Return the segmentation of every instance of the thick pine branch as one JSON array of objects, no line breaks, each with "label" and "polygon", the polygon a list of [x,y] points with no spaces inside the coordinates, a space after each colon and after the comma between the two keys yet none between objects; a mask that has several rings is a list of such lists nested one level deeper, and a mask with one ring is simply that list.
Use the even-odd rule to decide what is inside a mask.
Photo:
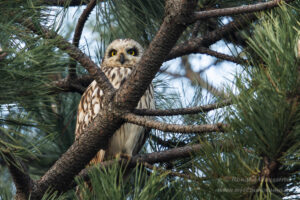
[{"label": "thick pine branch", "polygon": [[55,190],[64,191],[74,178],[90,161],[96,154],[100,149],[107,149],[108,140],[117,129],[121,126],[122,122],[120,119],[115,117],[113,113],[109,111],[104,110],[100,112],[91,124],[86,128],[84,132],[79,139],[74,141],[74,142],[71,146],[39,180],[38,180],[33,188],[31,195],[31,200],[40,199],[49,187]]},{"label": "thick pine branch", "polygon": [[30,178],[27,167],[25,165],[22,161],[18,161],[8,154],[6,154],[6,156],[8,160],[7,166],[12,177],[16,188],[16,195],[15,199],[27,199],[30,193],[30,191],[33,185],[34,184],[32,179]]},{"label": "thick pine branch", "polygon": [[[126,164],[126,167],[130,168],[134,168],[139,164],[143,164],[148,163],[146,164],[164,163],[169,162],[175,160],[189,158],[193,158],[193,155],[197,155],[197,153],[200,153],[205,150],[206,144],[195,144],[186,146],[173,148],[163,151],[149,153],[141,154],[136,155],[130,158],[131,159],[122,158],[118,160],[110,160],[97,164],[96,167],[103,168],[107,168],[118,162],[118,164]],[[229,143],[231,142],[227,143],[217,143],[214,147],[218,149],[222,149],[226,152],[236,148],[235,144]],[[91,166],[82,170],[78,175],[79,178],[88,181],[89,179],[88,172],[95,167],[96,166]],[[70,189],[76,186],[75,180],[69,186]]]},{"label": "thick pine branch", "polygon": [[171,109],[165,110],[161,110],[141,109],[135,109],[133,112],[134,114],[144,116],[167,116],[180,115],[193,114],[197,114],[203,112],[209,112],[209,111],[224,107],[232,104],[232,101],[229,99],[223,101],[218,103],[210,104],[202,106],[193,107],[187,108]]},{"label": "thick pine branch", "polygon": [[[223,54],[213,51],[205,47],[212,44],[221,39],[225,36],[230,34],[238,29],[241,29],[246,26],[252,21],[256,19],[255,15],[251,14],[245,16],[242,18],[228,24],[206,35],[202,38],[194,38],[180,45],[175,46],[169,54],[166,60],[169,60],[174,58],[192,53],[203,53],[214,56],[221,59],[230,61],[239,64],[243,64],[244,60]],[[279,5],[279,1],[271,1],[273,2],[268,2],[245,6],[233,8],[228,8],[208,11],[196,12],[195,16],[196,16],[202,19],[208,17],[220,15],[221,17],[225,12],[226,15],[233,14],[236,12],[240,12],[240,10],[248,10],[252,12],[268,9],[275,7]],[[80,84],[75,81],[72,84],[64,81],[62,88],[59,83],[57,86],[62,89],[59,91],[69,91],[73,92],[73,91],[77,92],[82,93],[82,89],[78,89]],[[288,3],[294,0],[290,0],[284,2]],[[76,1],[77,3],[80,1]]]},{"label": "thick pine branch", "polygon": [[[204,144],[196,144],[192,145],[181,147],[174,148],[163,151],[143,154],[139,154],[134,156],[129,160],[123,158],[116,161],[117,160],[111,160],[100,163],[96,165],[96,166],[101,168],[105,168],[109,167],[117,162],[121,165],[122,164],[126,163],[126,167],[133,168],[137,166],[139,164],[143,164],[145,163],[150,164],[170,162],[171,161],[186,158],[191,158],[199,152],[205,150],[206,145]],[[93,168],[96,167],[94,166],[83,169],[77,176],[86,181],[89,180],[88,172]],[[222,144],[217,144],[215,147],[219,149],[234,149],[235,147],[233,144],[229,143],[223,143],[225,144],[220,143]],[[69,188],[75,187],[76,185],[77,184],[73,181],[69,186]]]},{"label": "thick pine branch", "polygon": [[[140,154],[132,157],[129,161],[123,158],[117,161],[119,164],[127,163],[126,164],[127,167],[132,168],[136,166],[140,163],[145,163],[152,164],[157,163],[168,162],[174,160],[191,157],[194,154],[202,150],[203,150],[203,144],[197,144],[195,145],[187,146],[175,148],[163,151],[144,154]],[[96,166],[94,166],[83,169],[79,174],[80,175],[77,176],[86,181],[89,180],[88,172],[93,168]],[[101,167],[106,168],[112,165],[116,162],[115,160],[109,160],[96,165],[101,168]],[[76,183],[73,181],[69,186],[68,188],[76,187]]]},{"label": "thick pine branch", "polygon": [[143,117],[129,113],[124,115],[124,119],[126,122],[131,123],[142,126],[159,130],[166,132],[183,133],[183,134],[188,133],[198,133],[217,132],[223,132],[227,125],[220,123],[214,124],[194,125],[187,125],[169,124],[149,119],[145,117]]},{"label": "thick pine branch", "polygon": [[[181,44],[175,46],[169,54],[166,59],[166,61],[182,56],[193,53],[201,53],[201,49],[204,47],[207,47],[220,40],[225,36],[230,34],[238,30],[248,26],[251,22],[257,19],[256,15],[251,13],[252,14],[246,14],[242,16],[238,19],[223,26],[219,28],[214,31],[207,34],[200,38],[193,38]],[[264,3],[260,3],[255,5],[250,5],[247,7],[242,8],[240,7],[234,8],[230,8],[215,10],[198,12],[195,16],[200,16],[198,17],[202,19],[212,16],[210,15],[219,16],[223,16],[222,13],[227,15],[234,14],[240,9],[245,9],[245,10],[249,9],[253,12],[271,9],[279,6],[283,2],[289,3],[295,0],[275,0],[273,1]],[[242,14],[243,12],[238,11]],[[231,11],[232,13],[228,12]],[[249,13],[250,12],[244,12]]]},{"label": "thick pine branch", "polygon": [[[133,110],[155,75],[167,55],[186,27],[183,23],[185,22],[185,17],[195,6],[195,1],[184,1],[170,0],[166,2],[166,16],[157,34],[151,43],[149,48],[143,56],[135,71],[133,71],[132,76],[123,85],[121,89],[117,91],[116,97],[114,101],[106,102],[103,110],[99,113],[91,124],[87,128],[82,135],[42,177],[35,185],[31,194],[31,200],[39,199],[49,187],[55,190],[64,191],[78,173],[84,168],[100,149],[106,149],[108,140],[112,135],[123,123],[122,117],[127,110]],[[62,39],[59,39],[57,45],[61,49],[66,51],[77,60],[82,60],[85,55],[77,48]],[[40,30],[35,28],[32,23],[27,21],[24,25],[43,37],[56,39],[61,38],[57,34],[44,29]],[[81,64],[86,67],[91,75],[96,79],[97,72],[94,64],[86,66],[86,62],[91,63],[90,58]],[[105,82],[100,77],[100,81],[104,84]],[[119,108],[126,108],[124,111]],[[69,51],[74,50],[75,52]],[[108,86],[106,89],[109,90]]]},{"label": "thick pine branch", "polygon": [[150,44],[148,49],[145,52],[140,62],[139,62],[128,80],[121,86],[116,95],[114,101],[123,104],[121,109],[131,110],[135,108],[142,95],[143,95],[155,76],[159,70],[166,57],[169,53],[182,33],[186,28],[186,23],[189,19],[191,14],[196,6],[197,1],[193,0],[176,1],[172,1],[168,0],[165,7],[165,14],[166,16],[160,28],[155,37]]}]

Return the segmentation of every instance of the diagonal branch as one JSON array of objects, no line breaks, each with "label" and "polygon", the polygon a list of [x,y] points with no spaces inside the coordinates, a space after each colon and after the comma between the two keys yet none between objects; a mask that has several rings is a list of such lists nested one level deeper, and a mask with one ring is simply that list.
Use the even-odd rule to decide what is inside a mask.
[{"label": "diagonal branch", "polygon": [[16,195],[15,199],[27,199],[29,196],[30,190],[34,183],[32,179],[30,178],[27,167],[23,162],[19,161],[18,161],[9,154],[6,154],[7,160],[8,158],[7,166],[12,177],[16,188]]},{"label": "diagonal branch", "polygon": [[[166,59],[166,61],[185,55],[193,53],[201,53],[201,47],[207,47],[216,42],[220,40],[225,36],[230,34],[235,31],[243,28],[248,26],[251,22],[257,19],[256,15],[252,13],[248,14],[245,14],[238,19],[223,26],[211,32],[200,38],[194,38],[184,42],[184,43],[175,46],[169,54]],[[275,0],[268,2],[255,4],[255,5],[244,6],[233,8],[229,8],[197,12],[195,13],[194,17],[197,16],[197,19],[202,19],[214,16],[214,17],[219,16],[229,15],[241,13],[247,13],[246,11],[247,9],[252,12],[260,11],[274,8],[279,6],[283,2],[289,3],[295,0]],[[245,11],[246,12],[241,12],[241,9]]]},{"label": "diagonal branch", "polygon": [[[72,42],[75,47],[79,47],[79,43],[82,33],[85,23],[87,20],[90,14],[96,5],[96,1],[98,0],[91,0],[87,6],[82,13],[78,20],[75,30],[73,38],[73,42]],[[76,78],[76,63],[75,61],[71,61],[69,68],[69,78],[72,79]]]},{"label": "diagonal branch", "polygon": [[[179,159],[190,157],[197,152],[201,151],[205,145],[201,144],[197,144],[195,145],[187,146],[175,148],[163,151],[144,154],[140,154],[132,157],[129,161],[129,162],[125,159],[124,158],[117,161],[120,164],[125,163],[127,163],[126,166],[132,168],[136,166],[137,164],[142,163],[147,163],[152,164],[157,163],[166,162],[174,160]],[[79,177],[86,181],[89,179],[88,173],[91,169],[95,167],[95,166],[94,166],[83,169],[78,175],[78,177]],[[102,168],[100,167],[106,168],[110,166],[116,162],[116,161],[117,160],[109,160],[96,165],[96,166]],[[76,187],[76,183],[73,181],[69,186],[68,188]]]},{"label": "diagonal branch", "polygon": [[111,96],[114,91],[114,89],[104,73],[102,71],[90,58],[79,49],[65,40],[62,36],[58,35],[56,32],[49,30],[41,25],[38,27],[29,19],[18,22],[35,33],[41,36],[46,39],[55,39],[57,40],[56,44],[58,48],[59,48],[63,51],[66,51],[72,58],[80,63],[89,73],[103,90],[104,92],[107,96]]},{"label": "diagonal branch", "polygon": [[125,114],[124,119],[127,122],[142,126],[159,130],[167,132],[182,133],[197,133],[218,132],[223,132],[227,125],[220,123],[214,124],[194,125],[187,125],[169,124],[149,119],[145,117],[138,116],[131,113],[127,113],[129,114]]},{"label": "diagonal branch", "polygon": [[[121,164],[126,163],[126,166],[130,168],[134,168],[136,166],[141,163],[142,164],[146,163],[151,164],[169,162],[175,160],[186,158],[192,158],[193,154],[201,153],[201,151],[205,150],[206,144],[196,144],[192,145],[188,145],[188,146],[172,148],[164,151],[155,152],[135,155],[128,162],[128,160],[124,158],[117,160],[110,160],[103,162],[91,167],[88,167],[82,170],[78,175],[78,177],[79,177],[86,181],[89,180],[88,171],[95,167],[104,168],[105,168],[109,167],[117,162],[121,165]],[[219,143],[213,145],[217,149],[221,149],[226,151],[227,150],[234,149],[237,147],[231,142],[223,142]],[[74,180],[69,186],[68,188],[72,188],[76,186],[76,184]]]},{"label": "diagonal branch", "polygon": [[186,29],[186,23],[189,18],[191,12],[195,9],[197,1],[195,0],[185,0],[177,1],[166,0],[165,13],[166,16],[160,28],[155,37],[144,54],[140,62],[139,62],[129,78],[120,88],[117,93],[114,100],[116,102],[123,103],[123,109],[131,110],[135,108],[142,95],[143,95],[155,76],[167,56],[184,30]]},{"label": "diagonal branch", "polygon": [[34,200],[40,199],[50,186],[54,190],[61,191],[65,191],[67,187],[73,180],[76,175],[84,168],[96,154],[100,149],[107,149],[108,140],[116,130],[120,127],[122,123],[121,119],[116,117],[111,111],[103,110],[96,117],[93,122],[91,122],[79,139],[74,141],[74,142],[71,146],[40,179],[38,180],[33,188],[31,195],[31,199]]},{"label": "diagonal branch", "polygon": [[[77,174],[84,168],[100,149],[106,149],[109,139],[113,134],[125,121],[121,118],[127,110],[133,110],[149,85],[160,67],[165,58],[186,27],[184,24],[185,16],[191,12],[195,6],[196,1],[186,0],[166,0],[166,15],[160,29],[142,58],[136,69],[132,73],[130,77],[117,92],[113,101],[105,101],[103,108],[96,117],[84,131],[84,132],[61,157],[37,182],[33,188],[31,195],[31,200],[41,199],[42,196],[49,187],[58,191],[64,191],[72,181]],[[111,85],[102,71],[84,54],[77,48],[71,45],[58,35],[44,28],[38,29],[29,20],[23,23],[26,27],[41,35],[45,38],[55,38],[59,40],[56,45],[61,49],[68,52],[70,56],[81,63],[98,82],[107,92],[111,91]]]},{"label": "diagonal branch", "polygon": [[166,61],[192,53],[198,53],[203,47],[207,47],[220,40],[225,36],[229,35],[233,32],[248,26],[249,24],[257,18],[255,14],[247,14],[242,17],[223,26],[199,38],[194,38],[177,45],[173,48],[169,54],[166,59]]},{"label": "diagonal branch", "polygon": [[288,3],[293,1],[295,0],[274,0],[272,1],[254,4],[252,5],[246,5],[235,7],[229,8],[217,9],[205,11],[195,12],[194,16],[194,20],[202,20],[207,18],[225,16],[230,16],[239,14],[243,14],[261,11],[269,9],[271,9],[278,6],[282,3],[284,2]]},{"label": "diagonal branch", "polygon": [[142,109],[137,109],[133,110],[133,113],[137,115],[150,116],[170,116],[177,115],[196,114],[202,112],[209,112],[209,111],[224,107],[232,104],[232,103],[231,99],[228,99],[218,103],[210,104],[202,106],[193,107],[187,108],[171,109],[167,110],[162,110]]},{"label": "diagonal branch", "polygon": [[50,88],[51,86],[51,93],[70,92],[77,92],[82,95],[90,83],[94,80],[93,79],[90,75],[82,75],[82,76],[74,78],[74,79],[65,78],[55,81],[52,82]]}]

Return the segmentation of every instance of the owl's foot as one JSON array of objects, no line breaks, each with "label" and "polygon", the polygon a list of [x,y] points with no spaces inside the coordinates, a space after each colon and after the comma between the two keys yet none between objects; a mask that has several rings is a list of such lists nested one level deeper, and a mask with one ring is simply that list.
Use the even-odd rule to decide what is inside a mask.
[{"label": "owl's foot", "polygon": [[117,160],[122,159],[130,160],[132,157],[130,154],[123,153],[119,153],[115,156]]}]

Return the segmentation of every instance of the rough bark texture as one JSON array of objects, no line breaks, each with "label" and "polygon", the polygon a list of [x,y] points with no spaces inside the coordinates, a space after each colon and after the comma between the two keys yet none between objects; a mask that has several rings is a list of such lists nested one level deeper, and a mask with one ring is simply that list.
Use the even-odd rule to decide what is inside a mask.
[{"label": "rough bark texture", "polygon": [[[122,159],[118,160],[119,164],[126,163],[126,167],[132,168],[136,166],[137,164],[142,163],[147,163],[152,164],[162,162],[166,162],[178,159],[190,157],[194,154],[198,152],[203,149],[203,145],[201,144],[198,144],[194,145],[181,147],[159,152],[155,152],[146,154],[142,154],[138,155],[132,157],[129,161],[125,159]],[[83,169],[78,176],[84,180],[86,181],[89,179],[88,172],[92,167],[91,167]],[[99,167],[106,168],[110,166],[116,162],[114,159],[113,161],[109,160],[111,161],[106,161],[100,164],[99,163]],[[76,183],[72,182],[69,186],[70,188],[75,187]]]},{"label": "rough bark texture", "polygon": [[22,200],[26,199],[27,200],[32,188],[33,184],[33,182],[28,173],[28,169],[27,168],[22,162],[12,158],[10,155],[7,155],[7,156],[10,161],[11,162],[7,163],[9,171],[12,176],[13,180],[15,184],[16,190],[16,194],[15,199],[18,200]]},{"label": "rough bark texture", "polygon": [[[28,199],[29,192],[32,200],[41,199],[48,188],[59,191],[66,191],[74,178],[89,162],[96,154],[99,149],[105,149],[109,139],[112,135],[124,122],[123,117],[131,122],[150,127],[158,128],[165,131],[186,132],[195,132],[195,127],[198,132],[215,131],[220,131],[224,128],[222,124],[212,125],[208,125],[203,129],[203,125],[190,127],[184,126],[163,124],[130,114],[126,114],[134,109],[141,97],[145,92],[163,62],[176,57],[192,53],[196,53],[200,51],[199,47],[207,47],[220,39],[236,30],[248,26],[250,22],[257,18],[254,14],[246,15],[246,18],[242,18],[228,24],[216,30],[201,38],[193,38],[184,43],[180,44],[173,48],[182,33],[190,22],[198,18],[204,18],[202,14],[198,13],[194,14],[194,10],[197,0],[166,0],[165,17],[163,22],[158,32],[143,56],[142,60],[136,67],[131,76],[116,93],[105,75],[97,65],[86,55],[77,48],[55,33],[41,26],[36,26],[30,19],[21,21],[19,23],[46,39],[53,39],[57,40],[57,47],[66,52],[75,60],[81,64],[97,82],[104,91],[106,98],[104,108],[89,126],[85,132],[42,177],[42,178],[33,184],[24,167],[17,168],[13,165],[10,166],[10,170],[17,188],[17,199]],[[157,162],[164,162],[189,156],[194,152],[201,150],[202,146],[201,144],[158,152],[135,156],[129,162],[129,166],[134,166],[139,162],[146,162],[151,164]],[[73,0],[67,5],[65,0],[40,1],[42,5],[68,6],[85,4],[90,1],[81,1]],[[82,92],[83,88],[75,84],[57,81],[56,84],[66,88]],[[276,0],[274,6],[278,5],[281,1]],[[0,59],[3,59],[3,54],[1,54]],[[206,12],[207,17],[211,16]],[[269,165],[268,169],[273,169]],[[231,10],[232,13],[237,12]]]},{"label": "rough bark texture", "polygon": [[[114,102],[110,102],[100,114],[98,115],[79,140],[75,141],[73,145],[66,152],[35,185],[31,195],[33,200],[40,199],[46,190],[50,187],[55,190],[62,191],[71,183],[73,179],[86,165],[95,155],[100,148],[105,149],[109,138],[120,126],[123,122],[121,117],[124,111],[119,108],[133,109],[151,82],[162,63],[165,59],[165,57],[176,42],[186,26],[182,24],[184,16],[194,8],[195,1],[177,1],[169,1],[168,5],[175,5],[175,7],[167,7],[166,17],[158,33],[143,57],[141,62],[137,67],[130,79],[124,83],[123,87],[117,93]],[[102,71],[89,59],[81,52],[78,49],[61,39],[61,43],[57,44],[59,48],[68,52],[70,56],[77,60],[88,70],[91,75],[109,91],[111,89],[106,84],[108,79],[102,76]],[[43,30],[43,35],[51,39],[58,36],[45,30]],[[25,25],[32,30],[41,33],[29,24]]]},{"label": "rough bark texture", "polygon": [[100,148],[105,149],[108,142],[108,138],[119,128],[122,123],[122,121],[114,116],[112,112],[104,111],[96,117],[94,121],[80,138],[74,142],[72,146],[62,156],[46,173],[36,184],[32,193],[32,199],[40,199],[46,190],[50,187],[56,190],[60,191],[64,191],[65,189],[79,172],[83,169],[96,154]]},{"label": "rough bark texture", "polygon": [[170,51],[186,27],[184,22],[189,14],[194,10],[196,1],[179,1],[181,0],[172,1],[168,0],[170,1],[166,1],[166,16],[163,23],[160,28],[158,32],[143,56],[143,57],[129,79],[129,80],[124,83],[115,97],[114,101],[116,102],[124,108],[135,108],[140,98],[144,93],[162,64]]}]

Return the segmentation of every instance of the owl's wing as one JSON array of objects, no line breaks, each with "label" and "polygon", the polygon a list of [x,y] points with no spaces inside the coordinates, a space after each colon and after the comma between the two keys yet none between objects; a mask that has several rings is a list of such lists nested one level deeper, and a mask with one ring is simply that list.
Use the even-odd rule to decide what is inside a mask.
[{"label": "owl's wing", "polygon": [[[83,133],[84,130],[93,120],[100,111],[101,110],[103,105],[102,101],[103,97],[103,92],[98,86],[96,82],[97,81],[93,81],[82,95],[78,108],[76,127],[75,132],[75,140],[78,140]],[[100,150],[95,157],[91,162],[91,163],[95,163],[102,162],[104,158],[105,152],[104,150]]]},{"label": "owl's wing", "polygon": [[[137,107],[139,109],[155,109],[154,91],[153,85],[151,84],[142,97]],[[138,141],[138,142],[134,149],[133,150],[132,155],[134,155],[138,154],[141,149],[144,145],[146,140],[149,136],[149,132],[151,131],[151,128],[144,128],[144,130],[140,137],[141,137]],[[150,116],[149,118],[151,118]]]},{"label": "owl's wing", "polygon": [[78,139],[83,132],[83,131],[96,116],[100,111],[100,109],[102,109],[103,104],[102,106],[103,93],[101,89],[97,85],[96,81],[93,81],[88,87],[82,96],[80,102],[78,106],[77,120],[75,134],[75,139]]}]

